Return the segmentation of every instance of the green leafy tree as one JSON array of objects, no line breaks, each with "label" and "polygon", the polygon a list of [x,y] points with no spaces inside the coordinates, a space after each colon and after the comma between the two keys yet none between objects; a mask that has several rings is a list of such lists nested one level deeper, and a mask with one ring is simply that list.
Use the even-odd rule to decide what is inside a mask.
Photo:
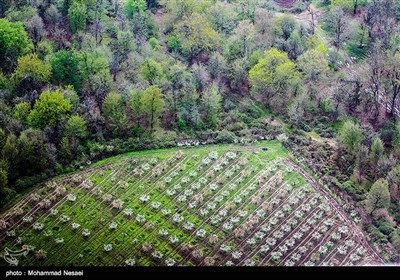
[{"label": "green leafy tree", "polygon": [[84,31],[86,26],[87,10],[86,4],[80,1],[76,0],[74,1],[73,1],[69,9],[68,10],[68,15],[70,27],[72,33],[76,33],[79,31]]},{"label": "green leafy tree", "polygon": [[80,116],[78,115],[74,115],[69,118],[66,125],[65,130],[64,132],[66,137],[73,138],[84,139],[86,138],[88,133],[86,121]]},{"label": "green leafy tree", "polygon": [[47,64],[40,60],[36,54],[29,54],[18,59],[18,65],[16,69],[12,75],[12,79],[16,85],[16,90],[19,95],[29,93],[35,90],[40,90],[42,86],[43,86],[50,81],[51,73],[51,66]]},{"label": "green leafy tree", "polygon": [[9,165],[9,170],[13,170],[10,175],[9,173],[9,179],[13,179],[17,177],[18,175],[18,169],[17,169],[20,158],[19,155],[19,151],[17,142],[17,138],[14,134],[10,133],[7,137],[7,138],[3,147],[2,146],[1,155],[2,159],[8,163]]},{"label": "green leafy tree", "polygon": [[309,82],[313,84],[325,80],[329,71],[329,66],[325,54],[319,51],[313,49],[306,52],[298,57],[298,67],[302,70],[304,79]]},{"label": "green leafy tree", "polygon": [[370,160],[372,165],[376,165],[378,161],[383,154],[384,152],[384,148],[382,140],[378,137],[376,137],[371,146],[370,156]]},{"label": "green leafy tree", "polygon": [[53,75],[52,76],[54,83],[58,85],[72,85],[75,90],[79,91],[81,87],[81,80],[79,68],[79,55],[73,51],[69,51],[61,50],[53,55],[50,60]]},{"label": "green leafy tree", "polygon": [[148,59],[141,65],[140,70],[141,73],[144,78],[152,85],[153,85],[160,81],[163,77],[164,76],[162,68],[160,64],[155,61],[151,59]]},{"label": "green leafy tree", "polygon": [[359,146],[363,139],[363,134],[361,129],[360,126],[352,121],[346,121],[341,129],[339,134],[341,142],[343,143],[349,152],[354,153],[356,152]]},{"label": "green leafy tree", "polygon": [[207,18],[200,14],[195,13],[188,17],[184,17],[182,21],[178,23],[176,27],[182,51],[189,59],[193,59],[202,52],[209,52],[219,47],[220,41],[220,37],[218,33],[213,29]]},{"label": "green leafy tree", "polygon": [[213,127],[217,126],[218,120],[218,113],[220,112],[222,105],[222,99],[221,95],[217,86],[213,85],[211,88],[204,93],[202,101],[203,101],[203,105],[205,114],[205,117],[208,123]]},{"label": "green leafy tree", "polygon": [[131,91],[130,100],[130,107],[132,111],[133,115],[136,120],[136,123],[138,129],[140,126],[140,121],[143,114],[142,104],[142,100],[143,92],[139,90],[133,90]]},{"label": "green leafy tree", "polygon": [[[72,153],[76,154],[78,147],[79,143],[86,138],[88,134],[86,121],[80,116],[78,115],[74,115],[69,118],[66,124],[64,133],[65,137],[63,137],[61,144],[61,148],[67,157],[67,158],[71,158],[69,157],[74,155]],[[64,145],[66,140],[70,146],[66,149],[65,149]]]},{"label": "green leafy tree", "polygon": [[276,95],[282,95],[290,91],[294,91],[297,87],[301,78],[301,73],[296,69],[296,64],[289,59],[286,53],[273,48],[270,50],[265,52],[264,57],[260,59],[258,63],[249,71],[249,80],[253,94],[261,96],[266,99],[269,104],[271,98]]},{"label": "green leafy tree", "polygon": [[44,128],[47,126],[53,127],[63,118],[67,116],[70,111],[72,106],[69,99],[64,98],[62,91],[58,89],[54,91],[47,91],[40,94],[39,98],[34,105],[34,109],[30,113],[28,117],[28,123],[31,127],[38,128]]},{"label": "green leafy tree", "polygon": [[110,63],[110,67],[111,73],[113,76],[114,83],[117,78],[117,74],[127,68],[128,64],[126,62],[128,59],[129,53],[134,50],[135,46],[133,36],[131,32],[125,31],[127,32],[118,32],[116,38],[112,39],[109,45],[113,55],[113,58]]},{"label": "green leafy tree", "polygon": [[103,114],[106,120],[106,125],[110,128],[108,129],[118,135],[122,135],[126,131],[127,125],[127,121],[125,113],[125,105],[122,96],[118,93],[112,92],[107,95],[103,104]]},{"label": "green leafy tree", "polygon": [[154,85],[149,87],[144,91],[141,102],[143,107],[143,111],[147,114],[150,128],[150,131],[153,132],[154,128],[164,109],[164,102],[161,89]]},{"label": "green leafy tree", "polygon": [[28,124],[27,123],[27,119],[29,115],[31,110],[31,106],[29,103],[25,102],[21,102],[15,106],[14,111],[13,117],[24,125]]},{"label": "green leafy tree", "polygon": [[82,80],[84,85],[83,89],[89,92],[96,97],[97,101],[101,104],[109,90],[111,89],[112,81],[110,74],[110,69],[109,64],[106,58],[100,53],[96,51],[92,52],[81,52],[79,62],[80,60],[79,67],[80,71]]},{"label": "green leafy tree", "polygon": [[372,213],[374,210],[385,208],[383,209],[388,209],[390,205],[390,195],[388,186],[388,182],[386,179],[380,178],[382,179],[377,180],[372,186],[367,196],[367,198],[365,202],[365,207],[368,213]]},{"label": "green leafy tree", "polygon": [[0,18],[0,66],[6,73],[10,73],[15,67],[17,58],[28,53],[33,49],[33,45],[30,40],[28,36],[26,31],[23,26],[21,22],[12,23],[6,19]]},{"label": "green leafy tree", "polygon": [[42,131],[37,129],[30,128],[22,132],[18,139],[18,145],[20,161],[19,162],[19,168],[22,176],[30,176],[35,175],[45,170],[49,167],[52,162],[46,149],[46,142]]},{"label": "green leafy tree", "polygon": [[146,8],[146,1],[144,0],[126,0],[124,8],[125,12],[129,18],[133,18],[132,17],[134,13],[143,12]]}]

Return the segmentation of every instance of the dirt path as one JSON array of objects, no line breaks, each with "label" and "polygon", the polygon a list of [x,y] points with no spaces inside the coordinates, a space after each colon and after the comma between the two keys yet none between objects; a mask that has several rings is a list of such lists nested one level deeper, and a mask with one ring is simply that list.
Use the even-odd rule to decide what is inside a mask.
[{"label": "dirt path", "polygon": [[317,181],[313,178],[301,167],[296,164],[291,160],[287,159],[287,163],[289,164],[310,183],[310,185],[324,197],[328,202],[330,207],[335,210],[342,220],[352,229],[353,235],[357,237],[358,241],[367,249],[369,254],[374,257],[372,265],[381,264],[387,264],[379,255],[370,245],[361,229],[357,226],[353,220],[348,217],[348,215],[336,201],[323,189]]}]

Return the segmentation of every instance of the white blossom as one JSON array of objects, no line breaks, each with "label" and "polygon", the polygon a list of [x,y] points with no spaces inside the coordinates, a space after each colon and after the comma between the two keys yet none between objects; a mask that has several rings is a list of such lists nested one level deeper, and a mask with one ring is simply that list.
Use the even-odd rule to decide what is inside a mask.
[{"label": "white blossom", "polygon": [[145,222],[146,220],[145,216],[144,216],[140,214],[136,216],[136,221],[141,224]]},{"label": "white blossom", "polygon": [[152,255],[155,259],[156,258],[160,259],[165,255],[163,253],[157,250],[153,252]]},{"label": "white blossom", "polygon": [[169,237],[169,241],[174,244],[178,242],[179,240],[177,236],[176,235],[172,235]]},{"label": "white blossom", "polygon": [[242,252],[238,251],[234,251],[232,254],[232,258],[235,259],[240,259],[243,254]]},{"label": "white blossom", "polygon": [[118,226],[118,224],[114,221],[110,223],[109,228],[113,230],[117,228]]},{"label": "white blossom", "polygon": [[150,198],[150,196],[146,194],[142,194],[144,195],[141,195],[139,199],[140,199],[140,201],[144,203],[148,201]]},{"label": "white blossom", "polygon": [[88,229],[84,229],[82,232],[82,235],[85,237],[89,237],[91,233],[90,232]]},{"label": "white blossom", "polygon": [[126,260],[125,263],[127,266],[133,266],[137,263],[136,262],[134,259],[130,258]]},{"label": "white blossom", "polygon": [[176,262],[176,261],[171,258],[167,258],[165,261],[165,264],[168,266],[174,266]]},{"label": "white blossom", "polygon": [[72,228],[74,229],[78,229],[80,226],[80,224],[74,222],[73,224],[72,222]]},{"label": "white blossom", "polygon": [[206,230],[202,229],[200,229],[196,231],[196,235],[199,237],[203,238],[207,233]]},{"label": "white blossom", "polygon": [[192,230],[194,226],[194,224],[190,222],[186,222],[183,224],[183,228],[187,230]]},{"label": "white blossom", "polygon": [[109,252],[113,249],[113,248],[112,244],[104,244],[103,247],[104,251]]},{"label": "white blossom", "polygon": [[62,238],[56,238],[55,241],[55,243],[60,244],[64,242],[64,239]]},{"label": "white blossom", "polygon": [[133,209],[129,208],[127,208],[123,210],[123,214],[127,217],[131,217],[133,214]]},{"label": "white blossom", "polygon": [[44,224],[37,222],[33,225],[33,229],[36,230],[40,231],[41,230],[44,228]]}]

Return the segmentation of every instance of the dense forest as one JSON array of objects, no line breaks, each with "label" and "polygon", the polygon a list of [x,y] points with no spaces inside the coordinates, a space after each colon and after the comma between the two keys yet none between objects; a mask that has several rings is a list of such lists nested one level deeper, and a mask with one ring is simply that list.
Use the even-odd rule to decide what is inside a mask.
[{"label": "dense forest", "polygon": [[303,1],[230,0],[2,0],[0,4],[0,203],[4,206],[13,198],[48,178],[79,169],[101,158],[133,150],[214,143],[244,143],[267,139],[278,139],[327,185],[347,202],[349,208],[360,211],[366,229],[378,246],[382,246],[394,261],[400,246],[400,121],[400,2],[396,0],[325,0]]}]

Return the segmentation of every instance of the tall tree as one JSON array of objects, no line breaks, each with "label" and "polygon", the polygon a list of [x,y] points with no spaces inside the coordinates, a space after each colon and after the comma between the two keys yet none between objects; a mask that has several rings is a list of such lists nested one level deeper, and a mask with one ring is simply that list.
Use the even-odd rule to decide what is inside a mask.
[{"label": "tall tree", "polygon": [[14,82],[16,86],[16,91],[18,95],[30,94],[33,90],[39,91],[44,85],[50,81],[51,73],[51,66],[48,64],[40,60],[36,54],[29,54],[18,59],[18,65],[16,69],[11,78]]},{"label": "tall tree", "polygon": [[0,66],[6,73],[10,73],[14,68],[18,57],[27,54],[34,48],[21,22],[12,23],[6,19],[0,18]]},{"label": "tall tree", "polygon": [[53,127],[63,118],[70,112],[72,106],[69,99],[64,98],[62,91],[58,89],[54,91],[47,91],[40,94],[39,98],[34,105],[34,109],[30,113],[28,117],[28,124],[35,128],[44,128],[47,126]]},{"label": "tall tree", "polygon": [[343,8],[339,7],[335,7],[331,9],[331,10],[327,15],[325,19],[325,24],[326,28],[332,36],[332,42],[335,47],[338,52],[347,38],[348,25],[348,21],[343,10]]},{"label": "tall tree", "polygon": [[215,84],[211,88],[204,93],[202,101],[203,101],[203,105],[205,114],[205,117],[207,121],[211,127],[215,127],[217,125],[218,121],[218,114],[222,106],[222,98],[218,88]]},{"label": "tall tree", "polygon": [[380,178],[382,179],[377,180],[372,186],[367,196],[367,198],[365,202],[365,207],[368,213],[372,213],[374,211],[378,209],[388,209],[390,205],[390,195],[388,186],[388,182],[386,179]]},{"label": "tall tree", "polygon": [[127,125],[127,121],[125,113],[125,105],[122,97],[120,93],[110,92],[106,97],[103,104],[103,114],[106,120],[106,124],[111,132],[115,135],[119,136],[123,135],[126,131]]},{"label": "tall tree", "polygon": [[378,161],[383,154],[384,152],[384,148],[382,140],[378,137],[376,137],[371,146],[370,156],[370,160],[372,165],[376,165]]},{"label": "tall tree", "polygon": [[252,92],[257,95],[261,95],[266,100],[268,105],[270,105],[271,98],[276,95],[282,95],[296,89],[301,79],[301,75],[296,66],[288,57],[286,53],[274,48],[265,52],[264,57],[260,59],[258,63],[249,71],[249,81],[252,88]]},{"label": "tall tree", "polygon": [[58,85],[72,85],[78,92],[81,88],[81,78],[79,68],[79,55],[74,51],[69,51],[61,50],[53,55],[50,60],[52,68],[52,74],[53,82]]},{"label": "tall tree", "polygon": [[361,129],[358,124],[357,124],[352,121],[346,121],[340,131],[339,135],[342,142],[345,146],[349,152],[354,153],[356,152],[359,146],[363,139],[363,134]]},{"label": "tall tree", "polygon": [[143,111],[147,114],[149,122],[150,130],[152,133],[154,130],[154,128],[164,109],[164,102],[161,89],[154,85],[149,87],[144,91],[141,102],[143,106]]},{"label": "tall tree", "polygon": [[190,60],[197,57],[201,52],[207,52],[211,51],[219,46],[220,40],[218,33],[214,30],[209,22],[206,17],[201,14],[195,13],[188,17],[184,17],[182,21],[177,24],[176,28],[178,33],[179,39],[182,49],[182,51]]},{"label": "tall tree", "polygon": [[72,4],[68,10],[68,15],[70,27],[72,33],[76,33],[80,31],[84,31],[86,27],[87,12],[87,8],[85,3],[78,0],[73,0]]},{"label": "tall tree", "polygon": [[140,71],[142,75],[151,85],[155,85],[156,84],[163,78],[164,74],[161,66],[159,63],[152,59],[146,59],[140,68]]}]

